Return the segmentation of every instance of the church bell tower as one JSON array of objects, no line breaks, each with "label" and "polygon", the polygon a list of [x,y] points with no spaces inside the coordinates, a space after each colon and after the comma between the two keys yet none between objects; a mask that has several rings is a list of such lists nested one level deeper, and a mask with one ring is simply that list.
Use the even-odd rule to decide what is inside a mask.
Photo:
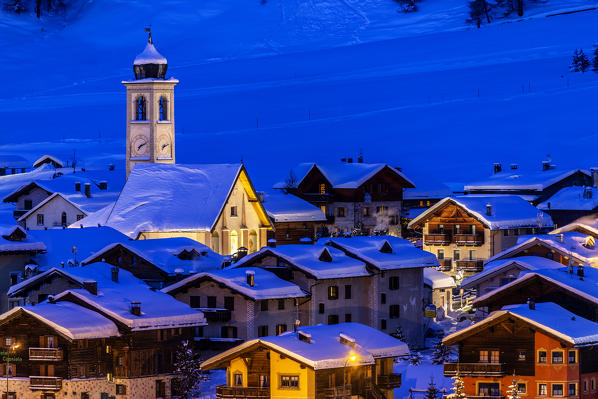
[{"label": "church bell tower", "polygon": [[149,37],[144,51],[135,58],[134,65],[135,80],[121,82],[126,86],[127,105],[126,144],[126,170],[127,178],[136,163],[175,163],[174,89],[174,87],[179,81],[172,78],[166,79],[167,60],[155,49],[150,31],[148,28]]}]

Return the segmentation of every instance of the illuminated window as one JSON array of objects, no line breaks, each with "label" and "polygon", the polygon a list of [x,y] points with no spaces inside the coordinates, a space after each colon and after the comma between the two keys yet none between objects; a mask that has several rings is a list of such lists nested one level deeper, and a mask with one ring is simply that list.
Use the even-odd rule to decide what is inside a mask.
[{"label": "illuminated window", "polygon": [[323,182],[322,184],[319,184],[319,194],[326,194],[326,186]]},{"label": "illuminated window", "polygon": [[541,396],[546,396],[547,394],[547,384],[539,384],[538,387],[538,395]]},{"label": "illuminated window", "polygon": [[328,299],[331,300],[335,300],[339,298],[338,286],[329,286],[328,289]]},{"label": "illuminated window", "polygon": [[547,352],[545,351],[539,351],[538,354],[538,363],[543,363],[543,364],[547,363]]},{"label": "illuminated window", "polygon": [[232,376],[234,376],[234,385],[239,387],[243,386],[243,375],[240,373],[236,373]]},{"label": "illuminated window", "polygon": [[518,352],[518,356],[517,360],[521,361],[525,361],[526,359],[526,351],[524,350],[519,350]]},{"label": "illuminated window", "polygon": [[279,335],[287,331],[287,326],[284,324],[277,324],[276,327],[276,335]]},{"label": "illuminated window", "polygon": [[299,376],[297,375],[281,375],[280,378],[280,388],[291,389],[299,389]]},{"label": "illuminated window", "polygon": [[499,363],[499,351],[495,350],[493,350],[492,352],[491,350],[490,362],[493,363]]},{"label": "illuminated window", "polygon": [[562,351],[553,351],[552,354],[552,364],[564,364],[563,353]]},{"label": "illuminated window", "polygon": [[479,362],[482,363],[488,363],[489,357],[489,352],[486,350],[482,350],[484,351],[480,351]]}]

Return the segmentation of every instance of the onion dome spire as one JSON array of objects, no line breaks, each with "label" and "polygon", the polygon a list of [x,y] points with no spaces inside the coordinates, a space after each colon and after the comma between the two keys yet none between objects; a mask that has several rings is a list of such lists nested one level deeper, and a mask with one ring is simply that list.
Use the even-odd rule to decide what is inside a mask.
[{"label": "onion dome spire", "polygon": [[136,80],[149,78],[158,79],[165,79],[165,75],[168,67],[166,58],[157,51],[154,45],[151,32],[151,28],[146,28],[148,35],[148,41],[143,52],[138,55],[137,56],[134,61],[134,72]]}]

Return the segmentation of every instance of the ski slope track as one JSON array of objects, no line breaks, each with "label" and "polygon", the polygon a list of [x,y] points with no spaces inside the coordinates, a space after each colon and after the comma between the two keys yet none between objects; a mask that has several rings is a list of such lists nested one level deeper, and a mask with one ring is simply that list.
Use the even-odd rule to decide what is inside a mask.
[{"label": "ski slope track", "polygon": [[488,175],[494,161],[537,167],[548,153],[560,167],[588,167],[598,164],[598,156],[590,151],[598,135],[596,105],[598,94],[598,73],[569,73],[568,67],[574,48],[583,48],[589,55],[598,35],[598,0],[548,0],[533,3],[523,17],[494,22],[479,29],[466,24],[466,0],[421,0],[418,13],[401,14],[393,0],[269,0],[263,5],[260,1],[210,0],[195,2],[180,0],[96,0],[87,2],[67,19],[50,18],[39,21],[29,15],[15,16],[0,12],[0,70],[4,78],[0,90],[0,112],[6,124],[0,137],[0,153],[17,153],[32,159],[46,152],[68,160],[75,149],[81,165],[92,165],[123,161],[125,144],[125,90],[120,81],[132,78],[132,60],[143,48],[146,38],[143,28],[151,23],[157,49],[169,59],[168,75],[181,80],[176,90],[177,163],[245,162],[258,187],[267,188],[299,161],[329,162],[364,151],[366,161],[399,164],[410,178],[442,173],[441,181],[465,181]]}]

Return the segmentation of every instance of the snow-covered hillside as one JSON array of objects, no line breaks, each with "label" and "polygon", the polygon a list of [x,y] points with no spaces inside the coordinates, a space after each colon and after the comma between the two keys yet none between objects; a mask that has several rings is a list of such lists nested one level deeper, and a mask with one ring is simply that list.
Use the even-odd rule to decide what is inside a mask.
[{"label": "snow-covered hillside", "polygon": [[[0,112],[5,122],[0,145],[0,152],[21,151],[29,157],[52,151],[66,159],[75,147],[88,164],[124,154],[124,88],[119,82],[132,76],[132,59],[144,48],[146,24],[152,24],[156,46],[169,59],[169,74],[182,80],[176,91],[177,155],[178,162],[237,162],[243,158],[259,185],[265,186],[281,178],[271,174],[273,164],[285,172],[296,162],[334,160],[364,150],[366,161],[397,163],[412,177],[441,170],[455,180],[488,175],[493,160],[535,165],[549,152],[558,165],[592,166],[597,157],[570,157],[590,146],[596,139],[597,116],[594,111],[598,88],[597,73],[575,74],[567,72],[570,56],[577,46],[589,51],[598,38],[596,30],[597,10],[554,16],[559,11],[596,7],[597,0],[549,0],[528,11],[523,19],[512,19],[477,29],[464,23],[467,9],[464,0],[422,0],[418,13],[402,14],[392,0],[268,0],[263,6],[260,1],[208,0],[197,2],[178,0],[96,0],[76,19],[64,26],[55,20],[36,21],[31,17],[0,14],[0,51],[4,56],[0,69],[5,78],[0,89]],[[16,145],[33,141],[40,145]]]}]

